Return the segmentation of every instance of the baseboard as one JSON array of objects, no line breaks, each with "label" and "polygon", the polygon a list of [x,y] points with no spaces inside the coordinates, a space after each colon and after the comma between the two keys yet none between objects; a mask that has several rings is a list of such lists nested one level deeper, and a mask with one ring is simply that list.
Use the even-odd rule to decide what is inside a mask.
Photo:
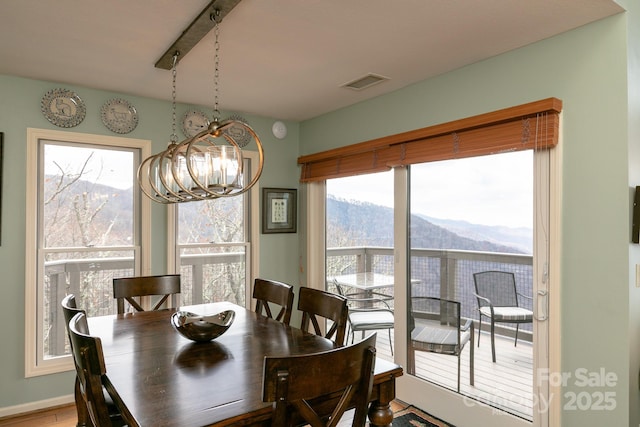
[{"label": "baseboard", "polygon": [[71,394],[54,398],[17,405],[8,407],[0,408],[0,419],[6,417],[19,415],[55,407],[67,405],[75,403],[74,395]]}]

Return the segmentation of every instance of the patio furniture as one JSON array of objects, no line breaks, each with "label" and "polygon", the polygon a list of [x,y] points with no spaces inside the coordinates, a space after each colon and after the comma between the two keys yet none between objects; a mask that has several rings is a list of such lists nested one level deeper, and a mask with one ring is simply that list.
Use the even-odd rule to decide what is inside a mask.
[{"label": "patio furniture", "polygon": [[524,323],[532,323],[533,319],[533,312],[525,308],[519,306],[519,297],[531,299],[532,298],[517,292],[515,278],[513,273],[501,271],[486,271],[473,274],[479,315],[478,346],[480,345],[480,339],[482,327],[482,321],[483,315],[491,320],[491,326],[490,331],[491,335],[492,357],[493,362],[496,363],[495,344],[495,323],[511,323],[516,324],[515,341],[513,346],[517,345],[519,324]]},{"label": "patio furniture", "polygon": [[[254,283],[253,298],[257,300],[255,310],[256,313],[263,314],[278,321],[282,321],[284,324],[289,325],[293,304],[294,297],[293,286],[278,281],[256,278]],[[272,314],[270,303],[280,306],[280,310],[276,316]]]},{"label": "patio furniture", "polygon": [[334,284],[338,293],[347,298],[347,302],[349,311],[348,318],[349,335],[351,336],[351,343],[353,343],[355,332],[360,331],[364,340],[365,331],[382,330],[387,330],[388,332],[391,355],[393,356],[393,341],[391,335],[391,331],[394,327],[394,313],[386,299],[375,296],[367,297],[363,297],[361,293],[347,294],[338,281],[334,279]]},{"label": "patio furniture", "polygon": [[409,373],[415,373],[415,351],[422,351],[456,356],[458,360],[457,379],[457,391],[460,392],[460,378],[461,354],[467,342],[471,342],[470,349],[470,385],[474,386],[474,354],[473,337],[474,333],[473,322],[469,318],[462,326],[460,315],[460,302],[431,297],[415,296],[411,298],[411,309],[409,321],[410,335],[408,361]]},{"label": "patio furniture", "polygon": [[[298,425],[297,415],[312,426],[336,426],[346,410],[354,403],[355,409],[352,426],[364,427],[366,422],[369,397],[372,391],[376,349],[375,345],[376,335],[374,334],[365,340],[353,345],[315,354],[278,357],[265,356],[263,382],[263,402],[274,402],[274,416],[271,424],[275,426]],[[331,406],[313,405],[314,399],[331,394],[337,394]]]},{"label": "patio furniture", "polygon": [[[345,297],[322,290],[306,287],[301,287],[299,295],[298,308],[302,313],[301,329],[305,331],[309,331],[309,326],[313,325],[313,331],[316,335],[320,335],[333,340],[338,346],[343,346],[345,342],[345,335],[348,318],[348,313],[347,300]],[[331,325],[326,325],[327,331],[323,336],[320,324],[321,318],[331,321]]]},{"label": "patio furniture", "polygon": [[170,296],[174,308],[178,306],[178,295],[181,291],[180,274],[173,274],[171,275],[143,276],[120,278],[113,279],[113,293],[114,297],[117,301],[117,313],[122,315],[125,311],[125,300],[137,311],[144,311],[143,307],[133,297],[162,295],[162,297],[151,310],[159,310]]}]

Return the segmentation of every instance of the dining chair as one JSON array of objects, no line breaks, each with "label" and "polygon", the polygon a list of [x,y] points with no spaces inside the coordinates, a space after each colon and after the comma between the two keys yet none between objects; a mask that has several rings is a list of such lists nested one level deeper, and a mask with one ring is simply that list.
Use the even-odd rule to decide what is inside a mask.
[{"label": "dining chair", "polygon": [[[284,426],[308,424],[313,427],[336,426],[346,410],[352,407],[356,407],[351,426],[365,427],[369,398],[372,390],[376,351],[375,347],[376,333],[355,344],[319,353],[281,357],[265,357],[263,373],[263,390],[262,401],[267,402],[274,402],[272,426]],[[335,406],[319,408],[313,406],[313,399],[336,393]]]},{"label": "dining chair", "polygon": [[[293,306],[294,295],[293,286],[278,281],[256,278],[254,282],[253,297],[256,301],[256,305],[255,309],[256,313],[263,314],[268,317],[289,325]],[[280,310],[276,316],[273,315],[270,304],[274,304],[279,306]]]},{"label": "dining chair", "polygon": [[125,301],[137,311],[144,311],[143,307],[133,298],[144,296],[162,296],[160,300],[155,304],[152,310],[158,310],[171,296],[171,306],[176,307],[179,305],[178,298],[181,288],[181,278],[179,274],[174,274],[170,275],[144,276],[118,278],[113,278],[113,295],[117,302],[117,313],[121,314],[125,312]]},{"label": "dining chair", "polygon": [[491,320],[490,332],[491,336],[492,358],[494,363],[496,362],[495,341],[495,323],[511,323],[516,325],[514,346],[517,346],[519,323],[533,323],[533,312],[520,306],[519,297],[532,300],[532,298],[517,292],[514,273],[501,271],[486,271],[473,274],[475,289],[475,295],[477,302],[479,315],[478,344],[479,348],[482,329],[482,322],[483,316]]},{"label": "dining chair", "polygon": [[347,299],[340,295],[317,289],[306,287],[301,287],[298,302],[298,310],[302,312],[301,329],[305,331],[309,331],[310,324],[313,328],[313,332],[317,335],[322,335],[322,329],[320,326],[321,318],[331,321],[331,325],[325,325],[328,329],[324,337],[331,339],[339,346],[343,346],[345,342],[345,336],[348,319],[348,312]]},{"label": "dining chair", "polygon": [[[69,339],[71,350],[72,348],[71,337],[69,327],[69,323],[74,316],[79,313],[86,314],[84,310],[78,308],[74,294],[69,294],[64,297],[61,303],[65,320],[65,326]],[[119,416],[119,411],[110,396],[104,388],[103,393],[110,416]],[[78,420],[77,425],[78,427],[90,425],[89,420],[85,418],[88,412],[79,410],[77,412]],[[83,401],[80,386],[80,382],[77,374],[74,386],[75,401],[78,402]],[[77,364],[75,369],[78,369]],[[74,358],[74,365],[75,363],[75,356]]]},{"label": "dining chair", "polygon": [[348,306],[348,330],[353,344],[355,332],[360,331],[363,339],[366,331],[384,330],[388,331],[389,342],[391,354],[393,357],[393,343],[391,331],[394,327],[394,313],[386,299],[375,296],[368,296],[362,292],[352,294],[346,293],[342,286],[338,281],[334,280],[334,285],[339,295],[346,297]]},{"label": "dining chair", "polygon": [[461,325],[460,308],[461,306],[459,302],[439,298],[422,296],[413,296],[411,300],[411,308],[409,320],[410,338],[409,343],[408,364],[410,373],[415,373],[416,357],[415,352],[420,351],[457,356],[458,360],[457,369],[457,391],[460,392],[460,381],[461,355],[465,345],[470,341],[470,385],[474,386],[474,348],[473,344],[474,336],[473,320],[469,319]]},{"label": "dining chair", "polygon": [[85,405],[93,426],[99,427],[106,426],[122,426],[126,425],[120,413],[111,413],[105,397],[106,392],[103,381],[106,374],[106,370],[100,338],[89,336],[86,314],[81,312],[74,315],[69,323],[69,333],[79,386],[80,394]]}]

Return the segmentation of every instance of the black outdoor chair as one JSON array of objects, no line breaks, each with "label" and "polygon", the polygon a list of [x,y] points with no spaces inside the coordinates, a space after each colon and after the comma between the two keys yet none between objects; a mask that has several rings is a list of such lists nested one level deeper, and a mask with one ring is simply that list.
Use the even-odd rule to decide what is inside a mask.
[{"label": "black outdoor chair", "polygon": [[461,325],[460,308],[460,302],[424,296],[411,297],[411,309],[409,321],[410,335],[408,361],[409,373],[415,373],[415,351],[422,351],[456,356],[458,360],[457,371],[457,391],[460,392],[460,374],[461,362],[460,358],[465,345],[470,341],[470,385],[474,386],[474,349],[473,345],[474,335],[473,321],[468,318],[465,323]]},{"label": "black outdoor chair", "polygon": [[486,271],[473,274],[474,280],[479,314],[478,345],[479,347],[482,327],[482,320],[483,316],[491,319],[491,326],[490,331],[491,335],[492,357],[494,363],[496,362],[495,345],[495,323],[511,323],[516,324],[515,341],[514,346],[517,345],[519,324],[524,323],[532,323],[533,319],[533,311],[519,306],[519,297],[531,299],[531,297],[518,293],[516,288],[515,277],[513,273],[501,271]]}]

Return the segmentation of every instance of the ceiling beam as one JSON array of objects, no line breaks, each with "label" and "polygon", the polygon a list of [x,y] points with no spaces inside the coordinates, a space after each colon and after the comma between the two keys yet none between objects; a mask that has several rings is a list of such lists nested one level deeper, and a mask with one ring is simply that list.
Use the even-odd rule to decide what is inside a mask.
[{"label": "ceiling beam", "polygon": [[156,63],[155,67],[167,70],[171,70],[173,66],[173,59],[176,52],[180,52],[176,64],[203,38],[215,27],[216,23],[211,19],[211,15],[217,10],[219,10],[219,14],[217,18],[219,24],[223,19],[241,0],[212,0],[209,4],[183,32],[178,38]]}]

